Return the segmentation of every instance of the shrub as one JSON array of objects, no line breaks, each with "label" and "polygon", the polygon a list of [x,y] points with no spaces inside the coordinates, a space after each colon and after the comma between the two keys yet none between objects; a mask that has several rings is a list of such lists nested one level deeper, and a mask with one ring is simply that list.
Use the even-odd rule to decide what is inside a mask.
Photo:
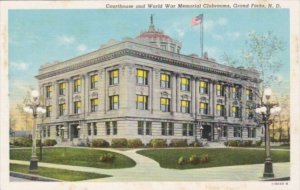
[{"label": "shrub", "polygon": [[109,163],[113,162],[115,158],[115,155],[114,155],[110,153],[106,154],[104,154],[100,156],[99,160],[102,162]]},{"label": "shrub", "polygon": [[16,146],[23,146],[28,147],[32,146],[32,139],[23,137],[19,138],[18,138],[13,141],[13,144]]},{"label": "shrub", "polygon": [[251,147],[253,143],[252,140],[247,140],[243,142],[242,146],[247,147]]},{"label": "shrub", "polygon": [[262,144],[262,140],[258,140],[260,141],[256,141],[255,145],[258,147],[260,147]]},{"label": "shrub", "polygon": [[187,141],[187,139],[172,139],[170,145],[168,146],[173,147],[187,147],[188,146]]},{"label": "shrub", "polygon": [[228,146],[229,145],[228,141],[225,141],[224,144],[226,146]]},{"label": "shrub", "polygon": [[189,158],[189,163],[194,164],[198,164],[200,161],[199,157],[196,155],[191,155]]},{"label": "shrub", "polygon": [[177,164],[180,165],[186,164],[187,162],[186,158],[182,156],[181,155],[178,159]]},{"label": "shrub", "polygon": [[139,139],[129,139],[128,142],[128,147],[130,148],[134,148],[143,147],[144,146],[141,140]]},{"label": "shrub", "polygon": [[164,139],[151,139],[150,143],[153,148],[160,148],[168,146],[167,145],[166,140]]},{"label": "shrub", "polygon": [[123,138],[118,138],[120,139],[113,139],[111,145],[111,147],[116,148],[123,148],[127,147],[128,141],[127,143],[127,139]]},{"label": "shrub", "polygon": [[239,147],[241,144],[241,142],[237,140],[232,140],[228,141],[228,146],[235,147]]},{"label": "shrub", "polygon": [[42,143],[41,145],[41,140],[39,139],[37,140],[36,141],[36,146],[40,146],[43,145],[41,146],[45,145]]},{"label": "shrub", "polygon": [[92,142],[92,147],[108,147],[109,145],[109,143],[103,139],[94,139]]},{"label": "shrub", "polygon": [[200,162],[203,163],[207,163],[209,160],[208,154],[205,154],[201,156]]},{"label": "shrub", "polygon": [[53,146],[57,144],[57,141],[54,139],[46,139],[43,144],[46,146]]},{"label": "shrub", "polygon": [[192,145],[194,147],[203,147],[203,145],[204,147],[203,142],[193,142]]}]

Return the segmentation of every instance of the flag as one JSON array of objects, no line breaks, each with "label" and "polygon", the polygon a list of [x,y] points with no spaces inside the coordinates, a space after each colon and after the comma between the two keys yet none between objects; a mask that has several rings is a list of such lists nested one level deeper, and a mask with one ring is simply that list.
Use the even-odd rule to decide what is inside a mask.
[{"label": "flag", "polygon": [[194,26],[201,24],[202,24],[203,20],[203,16],[201,13],[200,15],[193,17],[192,20],[191,25]]}]

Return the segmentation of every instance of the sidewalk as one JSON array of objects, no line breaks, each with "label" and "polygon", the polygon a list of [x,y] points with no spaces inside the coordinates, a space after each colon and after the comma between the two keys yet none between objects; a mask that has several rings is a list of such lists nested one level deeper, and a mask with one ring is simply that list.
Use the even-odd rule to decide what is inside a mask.
[{"label": "sidewalk", "polygon": [[[97,173],[111,175],[114,177],[86,180],[87,181],[254,181],[263,180],[262,176],[263,172],[264,164],[245,165],[233,166],[218,167],[194,169],[181,170],[161,168],[157,162],[147,157],[137,154],[138,149],[135,149],[126,151],[122,151],[114,149],[108,149],[104,149],[105,150],[116,152],[128,156],[136,162],[136,166],[132,168],[120,169],[104,169],[88,167],[63,165],[47,163],[39,163],[39,167],[40,166],[63,169]],[[276,178],[290,177],[290,163],[273,163],[273,167]],[[10,163],[12,163],[28,165],[30,163],[27,161],[10,160]]]}]

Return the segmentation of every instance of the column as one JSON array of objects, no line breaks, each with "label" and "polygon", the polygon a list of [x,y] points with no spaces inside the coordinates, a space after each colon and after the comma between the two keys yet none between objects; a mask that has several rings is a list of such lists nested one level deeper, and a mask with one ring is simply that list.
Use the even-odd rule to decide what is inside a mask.
[{"label": "column", "polygon": [[153,76],[152,83],[150,90],[151,98],[152,102],[151,111],[159,111],[160,109],[160,70],[156,69],[153,69],[153,73],[152,78]]},{"label": "column", "polygon": [[84,115],[89,114],[90,110],[89,111],[90,107],[89,104],[90,98],[89,96],[90,88],[89,84],[90,80],[90,75],[84,74],[82,77],[84,81],[83,81],[82,85],[83,84],[82,90],[83,90],[81,101],[82,99],[84,102]]},{"label": "column", "polygon": [[199,79],[197,78],[195,78],[195,114],[197,119],[197,115],[199,114],[199,99],[200,95],[199,90]]},{"label": "column", "polygon": [[225,109],[226,109],[225,113],[225,117],[229,117],[230,104],[229,101],[229,85],[227,84],[225,88]]},{"label": "column", "polygon": [[86,101],[86,97],[85,95],[87,90],[86,89],[86,84],[85,84],[87,80],[86,81],[87,76],[85,75],[81,75],[81,78],[80,78],[82,82],[81,83],[81,92],[80,90],[81,100],[80,98],[82,106],[81,110],[81,114],[84,115],[86,114],[86,108],[87,106]]},{"label": "column", "polygon": [[171,113],[173,114],[175,113],[177,109],[176,105],[177,97],[176,88],[177,90],[176,79],[177,81],[176,76],[176,75],[174,72],[171,76],[171,95],[172,93],[171,99],[172,97],[171,102]]},{"label": "column", "polygon": [[180,112],[180,105],[181,107],[179,95],[180,93],[180,75],[178,74],[176,74],[176,112]]},{"label": "column", "polygon": [[72,105],[73,107],[72,99],[73,101],[72,94],[73,94],[72,91],[72,86],[73,80],[71,79],[67,79],[66,82],[66,95],[67,99],[66,101],[67,111],[66,109],[67,115],[73,114],[72,113]]},{"label": "column", "polygon": [[216,107],[215,103],[215,99],[216,97],[214,87],[215,89],[214,82],[215,81],[210,81],[209,86],[209,93],[210,105],[209,114],[214,116],[215,114],[215,105]]},{"label": "column", "polygon": [[195,78],[193,77],[191,77],[191,116],[194,117],[195,115],[196,102],[195,97]]}]

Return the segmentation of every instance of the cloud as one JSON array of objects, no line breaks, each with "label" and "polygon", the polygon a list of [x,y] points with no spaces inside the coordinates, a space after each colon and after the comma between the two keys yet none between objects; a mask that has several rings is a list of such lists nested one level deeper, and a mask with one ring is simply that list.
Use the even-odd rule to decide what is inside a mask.
[{"label": "cloud", "polygon": [[214,40],[219,41],[223,41],[224,39],[224,37],[222,35],[214,34],[213,33],[212,37]]},{"label": "cloud", "polygon": [[226,18],[222,17],[220,18],[219,18],[216,20],[204,20],[203,26],[205,31],[211,31],[213,30],[217,27],[226,26],[228,22]]},{"label": "cloud", "polygon": [[87,49],[86,45],[82,44],[80,44],[77,46],[77,50],[80,52],[85,52]]},{"label": "cloud", "polygon": [[65,36],[60,36],[59,35],[58,40],[61,45],[70,45],[74,43],[75,42],[75,38],[71,36],[69,36],[63,35]]},{"label": "cloud", "polygon": [[223,26],[227,25],[227,19],[225,18],[219,18],[217,21],[217,23],[218,25]]},{"label": "cloud", "polygon": [[237,39],[242,35],[238,32],[226,32],[226,34],[225,35],[230,38],[233,39]]},{"label": "cloud", "polygon": [[12,62],[10,63],[11,69],[23,71],[26,71],[29,67],[30,64],[20,61],[21,62]]}]

